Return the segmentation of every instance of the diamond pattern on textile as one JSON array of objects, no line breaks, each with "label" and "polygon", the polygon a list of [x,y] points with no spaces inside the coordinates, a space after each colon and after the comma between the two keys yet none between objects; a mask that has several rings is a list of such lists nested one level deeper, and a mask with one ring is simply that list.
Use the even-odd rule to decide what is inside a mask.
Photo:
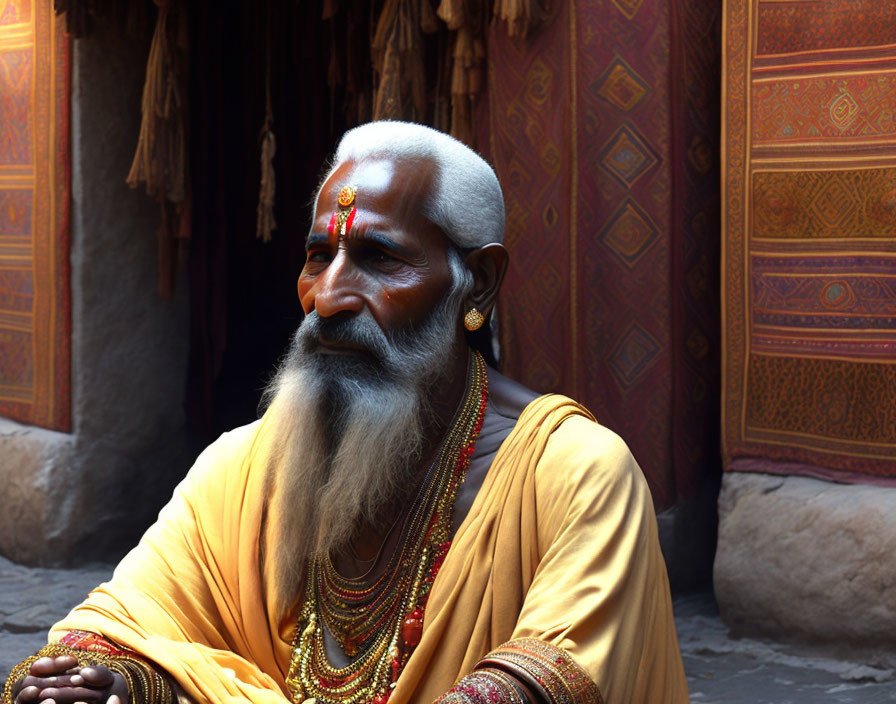
[{"label": "diamond pattern on textile", "polygon": [[632,199],[627,199],[616,212],[600,234],[599,239],[617,258],[622,264],[631,269],[656,240],[658,236],[658,230],[649,215]]},{"label": "diamond pattern on textile", "polygon": [[659,157],[654,151],[641,137],[634,128],[624,124],[611,138],[600,154],[600,166],[620,180],[625,186],[630,187],[646,172],[659,162]]},{"label": "diamond pattern on textile", "polygon": [[860,205],[860,201],[847,185],[842,178],[836,177],[824,182],[821,187],[811,195],[810,210],[823,221],[828,228],[834,228],[850,217],[853,211]]},{"label": "diamond pattern on textile", "polygon": [[625,17],[629,20],[633,19],[643,4],[643,0],[612,0],[613,3]]},{"label": "diamond pattern on textile", "polygon": [[896,169],[857,169],[838,171],[756,172],[753,177],[754,231],[756,237],[771,238],[814,238],[886,238],[896,231]]},{"label": "diamond pattern on textile", "polygon": [[30,0],[0,0],[0,26],[16,24],[22,24],[30,21],[31,17],[31,4]]},{"label": "diamond pattern on textile", "polygon": [[660,346],[644,328],[633,322],[627,329],[613,350],[610,356],[609,365],[616,380],[624,392],[640,380],[656,359],[660,351]]},{"label": "diamond pattern on textile", "polygon": [[601,98],[624,111],[630,111],[641,101],[648,92],[649,88],[645,81],[624,61],[620,57],[616,56],[595,85],[595,91]]}]

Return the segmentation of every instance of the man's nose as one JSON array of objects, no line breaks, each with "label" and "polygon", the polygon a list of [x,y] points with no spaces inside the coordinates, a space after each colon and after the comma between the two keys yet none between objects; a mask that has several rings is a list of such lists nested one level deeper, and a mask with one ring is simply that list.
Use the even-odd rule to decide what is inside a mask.
[{"label": "man's nose", "polygon": [[342,313],[357,313],[362,310],[364,303],[363,298],[360,294],[360,289],[362,282],[360,273],[352,265],[350,259],[344,251],[340,249],[325,270],[318,279],[314,299],[314,310],[322,317],[330,317]]}]

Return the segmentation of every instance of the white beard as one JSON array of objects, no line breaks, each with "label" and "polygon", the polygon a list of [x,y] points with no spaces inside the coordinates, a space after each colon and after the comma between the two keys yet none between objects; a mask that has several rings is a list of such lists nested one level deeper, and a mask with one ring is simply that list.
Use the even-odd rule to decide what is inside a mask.
[{"label": "white beard", "polygon": [[397,500],[406,500],[418,481],[426,422],[430,416],[429,391],[449,369],[457,335],[456,323],[466,285],[451,293],[418,332],[402,332],[397,340],[389,340],[368,314],[345,320],[346,341],[359,342],[374,353],[370,360],[322,354],[316,350],[317,334],[324,327],[328,341],[343,334],[312,311],[296,332],[289,352],[265,394],[270,403],[267,414],[275,441],[267,479],[269,502],[263,552],[265,562],[272,561],[276,612],[283,614],[297,597],[306,558],[344,549],[361,528],[381,524],[383,512]]}]

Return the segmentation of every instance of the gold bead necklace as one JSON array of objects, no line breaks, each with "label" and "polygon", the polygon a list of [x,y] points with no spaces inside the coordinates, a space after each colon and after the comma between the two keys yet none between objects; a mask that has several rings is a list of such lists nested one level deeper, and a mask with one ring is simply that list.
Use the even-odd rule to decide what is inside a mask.
[{"label": "gold bead necklace", "polygon": [[[485,362],[477,351],[471,351],[465,396],[404,521],[396,547],[382,575],[371,583],[368,573],[358,578],[345,578],[335,568],[329,555],[312,559],[306,564],[304,585],[289,671],[286,680],[294,702],[314,698],[321,704],[385,704],[421,636],[425,606],[433,582],[450,546],[453,507],[459,485],[463,482],[481,426],[487,402],[487,378]],[[345,654],[357,658],[344,668],[331,665],[326,655],[324,628],[334,636]]]}]

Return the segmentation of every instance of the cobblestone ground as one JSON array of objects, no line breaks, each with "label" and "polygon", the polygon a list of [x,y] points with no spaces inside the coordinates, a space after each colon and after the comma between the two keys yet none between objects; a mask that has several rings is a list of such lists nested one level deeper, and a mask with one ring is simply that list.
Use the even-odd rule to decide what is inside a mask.
[{"label": "cobblestone ground", "polygon": [[[794,648],[755,640],[729,638],[710,594],[696,594],[677,598],[675,602],[676,623],[692,701],[696,704],[814,704],[821,702],[836,704],[896,704],[896,674],[891,670],[876,669],[854,662],[807,656]],[[112,566],[94,565],[77,570],[60,570],[24,568],[0,558],[0,682],[4,681],[12,665],[44,644],[46,631],[91,589],[111,575]]]}]

